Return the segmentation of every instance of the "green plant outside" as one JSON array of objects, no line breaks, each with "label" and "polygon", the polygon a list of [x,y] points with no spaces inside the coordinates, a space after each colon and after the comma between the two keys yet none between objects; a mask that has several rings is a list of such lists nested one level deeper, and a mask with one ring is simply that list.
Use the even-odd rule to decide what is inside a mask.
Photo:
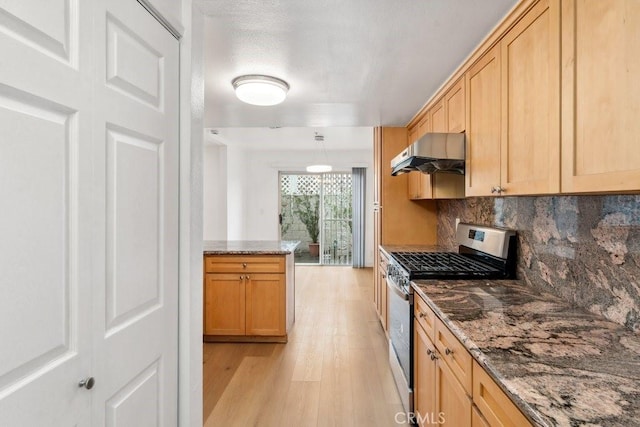
[{"label": "green plant outside", "polygon": [[318,195],[306,194],[294,196],[293,207],[294,214],[297,215],[300,220],[304,225],[313,243],[318,243],[320,221],[319,223],[320,200]]}]

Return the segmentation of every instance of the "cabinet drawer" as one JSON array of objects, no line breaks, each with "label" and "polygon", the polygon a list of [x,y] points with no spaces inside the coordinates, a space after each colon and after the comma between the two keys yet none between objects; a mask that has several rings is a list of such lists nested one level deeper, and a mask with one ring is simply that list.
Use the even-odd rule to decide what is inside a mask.
[{"label": "cabinet drawer", "polygon": [[435,336],[434,343],[441,354],[442,358],[462,385],[467,393],[471,396],[472,386],[472,357],[462,344],[451,332],[440,319],[435,319]]},{"label": "cabinet drawer", "polygon": [[530,427],[531,424],[510,399],[490,377],[480,364],[475,361],[473,363],[473,400],[482,415],[486,419],[488,426],[505,427]]},{"label": "cabinet drawer", "polygon": [[414,313],[415,319],[422,327],[430,340],[434,340],[435,330],[435,321],[436,319],[435,314],[423,299],[419,295],[415,294],[414,305]]},{"label": "cabinet drawer", "polygon": [[388,264],[389,262],[387,256],[381,251],[380,250],[380,254],[379,265],[381,270],[386,274],[388,268]]},{"label": "cabinet drawer", "polygon": [[211,255],[205,257],[205,273],[285,273],[285,257],[278,255],[269,256],[249,255]]}]

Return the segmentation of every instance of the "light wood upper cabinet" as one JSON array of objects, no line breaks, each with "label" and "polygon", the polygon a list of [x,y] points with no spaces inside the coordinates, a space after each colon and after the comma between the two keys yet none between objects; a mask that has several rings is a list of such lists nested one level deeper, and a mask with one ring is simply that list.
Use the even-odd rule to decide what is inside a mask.
[{"label": "light wood upper cabinet", "polygon": [[447,132],[447,124],[445,108],[444,99],[442,99],[434,105],[431,109],[429,113],[431,117],[431,124],[432,132]]},{"label": "light wood upper cabinet", "polygon": [[[460,108],[458,98],[464,94],[464,81],[451,89],[433,108],[426,112],[421,121],[415,126],[409,130],[409,145],[428,132],[457,132],[457,130],[448,130],[448,123],[457,123],[465,113],[460,114],[457,110]],[[430,175],[412,171],[409,175],[408,192],[411,200],[429,199],[441,199],[464,198],[464,176],[444,173]],[[453,110],[448,110],[448,104],[453,104]],[[451,120],[449,118],[450,112],[456,117]],[[464,130],[464,126],[455,125],[459,129]],[[464,108],[464,99],[460,105]]]},{"label": "light wood upper cabinet", "polygon": [[636,0],[563,0],[562,5],[562,112],[562,192],[607,192],[636,190],[640,189],[640,64],[640,2]]},{"label": "light wood upper cabinet", "polygon": [[560,168],[559,120],[560,102],[559,69],[560,29],[558,1],[541,0],[489,51],[467,71],[467,132],[466,195],[473,196],[540,194],[556,193],[560,191]]},{"label": "light wood upper cabinet", "polygon": [[465,82],[464,78],[460,78],[446,93],[444,99],[444,103],[446,114],[446,128],[448,132],[457,133],[463,132],[466,126],[465,113]]},{"label": "light wood upper cabinet", "polygon": [[466,72],[466,160],[465,169],[466,187],[465,192],[466,196],[481,196],[490,195],[493,187],[499,186],[500,178],[501,99],[500,94],[500,50],[498,45],[489,51]]},{"label": "light wood upper cabinet", "polygon": [[501,42],[502,89],[501,94],[502,101],[501,174],[500,185],[505,195],[539,194],[558,193],[560,189],[560,85],[559,80],[560,30],[559,1],[541,0],[505,35]]},{"label": "light wood upper cabinet", "polygon": [[[408,195],[411,200],[430,199],[432,198],[431,185],[431,180],[429,176],[415,171],[408,174]],[[408,135],[408,146],[412,144],[420,137],[430,130],[430,116],[427,114],[416,126],[409,130]]]}]

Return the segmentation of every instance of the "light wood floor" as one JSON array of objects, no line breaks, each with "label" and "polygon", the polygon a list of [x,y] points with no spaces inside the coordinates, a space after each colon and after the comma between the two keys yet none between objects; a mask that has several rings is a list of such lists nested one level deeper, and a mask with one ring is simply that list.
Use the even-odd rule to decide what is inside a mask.
[{"label": "light wood floor", "polygon": [[388,365],[387,341],[375,313],[372,295],[373,270],[342,267],[297,266],[296,271],[296,320],[287,344],[204,344],[204,418],[206,427],[223,426],[278,426],[397,426],[396,415],[402,408]]}]

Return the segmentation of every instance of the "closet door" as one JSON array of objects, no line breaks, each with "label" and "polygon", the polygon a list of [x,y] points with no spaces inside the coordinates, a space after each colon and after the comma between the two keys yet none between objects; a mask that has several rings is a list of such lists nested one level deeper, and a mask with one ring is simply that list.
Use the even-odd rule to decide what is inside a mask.
[{"label": "closet door", "polygon": [[93,149],[96,172],[96,223],[100,225],[96,246],[93,313],[94,370],[97,383],[93,398],[93,426],[138,426],[177,425],[178,286],[178,128],[179,42],[135,0],[100,0],[96,3],[95,24],[95,104]]},{"label": "closet door", "polygon": [[80,380],[91,375],[90,341],[91,287],[91,176],[91,39],[91,13],[87,2],[79,0],[0,1],[0,198],[2,205],[0,228],[0,346],[0,426],[85,426],[90,424],[91,391],[77,386]]}]

